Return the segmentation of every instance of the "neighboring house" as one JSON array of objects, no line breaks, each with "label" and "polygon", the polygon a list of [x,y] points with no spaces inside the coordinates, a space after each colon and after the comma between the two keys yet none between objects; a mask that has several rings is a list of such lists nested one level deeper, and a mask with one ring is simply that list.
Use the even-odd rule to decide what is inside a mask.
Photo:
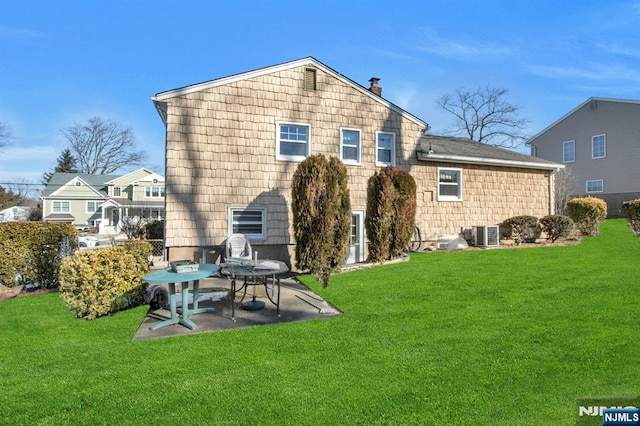
[{"label": "neighboring house", "polygon": [[247,235],[260,258],[279,259],[293,265],[294,246],[291,206],[291,182],[298,163],[311,154],[319,153],[340,158],[347,167],[352,210],[352,235],[348,263],[366,260],[366,237],[364,227],[368,178],[386,166],[399,166],[413,174],[418,186],[416,223],[425,238],[433,240],[442,235],[455,234],[477,225],[496,224],[511,216],[527,214],[541,217],[552,213],[553,174],[562,165],[462,139],[425,136],[428,124],[383,98],[377,77],[371,79],[369,88],[360,85],[311,57],[160,93],[152,98],[166,128],[166,180],[167,184],[165,236],[169,260],[202,258],[202,254],[222,245],[229,234],[239,232]]},{"label": "neighboring house", "polygon": [[79,228],[98,228],[101,234],[112,234],[120,232],[124,220],[157,219],[164,219],[164,178],[155,172],[143,168],[124,175],[109,175],[62,173],[54,173],[42,194],[43,220],[69,223]]},{"label": "neighboring house", "polygon": [[26,221],[27,221],[31,213],[32,209],[31,207],[14,206],[0,211],[0,222]]},{"label": "neighboring house", "polygon": [[640,116],[640,101],[591,97],[533,137],[528,143],[534,156],[564,164],[571,173],[575,180],[570,192],[574,196],[594,196],[607,201],[609,217],[618,217],[622,215],[621,208],[624,201],[640,198],[640,128],[638,120]]}]

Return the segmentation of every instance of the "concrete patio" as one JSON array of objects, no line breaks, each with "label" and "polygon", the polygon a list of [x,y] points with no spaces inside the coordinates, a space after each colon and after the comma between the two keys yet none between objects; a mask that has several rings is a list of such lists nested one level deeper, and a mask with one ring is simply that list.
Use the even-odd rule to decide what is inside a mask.
[{"label": "concrete patio", "polygon": [[253,286],[249,286],[244,302],[250,301],[254,287],[256,291],[256,300],[264,302],[265,307],[261,310],[244,310],[239,303],[243,292],[238,292],[235,302],[235,323],[232,319],[229,295],[231,284],[229,279],[212,277],[200,280],[200,297],[199,308],[210,307],[216,310],[212,313],[202,313],[189,317],[196,325],[198,329],[192,330],[180,324],[170,325],[153,331],[149,329],[153,325],[170,317],[169,310],[161,309],[149,311],[133,338],[134,341],[138,340],[187,335],[236,329],[256,326],[271,325],[289,322],[312,320],[339,316],[343,313],[327,302],[298,281],[293,277],[281,278],[280,310],[280,318],[276,313],[276,306],[266,297],[264,286]]}]

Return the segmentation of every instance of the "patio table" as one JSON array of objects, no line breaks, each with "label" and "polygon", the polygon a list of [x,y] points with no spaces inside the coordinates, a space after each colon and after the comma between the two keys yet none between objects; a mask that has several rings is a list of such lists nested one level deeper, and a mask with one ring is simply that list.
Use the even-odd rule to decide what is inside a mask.
[{"label": "patio table", "polygon": [[[276,315],[280,317],[279,307],[280,303],[280,282],[279,275],[287,272],[290,270],[284,262],[273,260],[257,260],[259,261],[231,262],[221,264],[221,274],[231,278],[231,296],[232,319],[235,323],[235,294],[243,289],[244,291],[240,304],[243,301],[246,295],[247,286],[264,285],[266,295],[270,302],[276,306]],[[248,310],[258,310],[264,308],[264,302],[255,300],[255,291],[251,302],[248,302],[241,306]],[[243,283],[240,288],[236,288],[236,281],[237,277],[243,279]],[[272,293],[270,296],[267,281],[271,276],[272,284]],[[277,288],[277,295],[273,294]]]},{"label": "patio table", "polygon": [[[197,325],[188,318],[193,315],[208,312],[214,312],[213,308],[198,308],[199,286],[199,280],[206,278],[217,272],[221,269],[219,265],[209,264],[199,264],[198,271],[182,272],[178,273],[171,270],[159,270],[144,276],[142,280],[151,283],[166,283],[168,287],[171,317],[150,327],[150,330],[156,330],[160,328],[175,324],[180,324],[192,330],[197,329]],[[176,282],[181,284],[182,301],[181,314],[178,316],[176,298]],[[192,309],[189,309],[189,282],[193,282],[193,298]]]}]

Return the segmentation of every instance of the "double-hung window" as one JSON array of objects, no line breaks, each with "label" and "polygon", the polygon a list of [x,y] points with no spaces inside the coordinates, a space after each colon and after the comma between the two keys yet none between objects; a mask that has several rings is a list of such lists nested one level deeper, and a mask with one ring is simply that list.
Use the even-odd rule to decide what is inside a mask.
[{"label": "double-hung window", "polygon": [[121,195],[121,188],[119,187],[113,187],[112,192],[113,190],[113,196],[116,197],[120,197]]},{"label": "double-hung window", "polygon": [[157,198],[164,197],[164,187],[153,186],[151,187],[145,187],[145,197],[150,198]]},{"label": "double-hung window", "polygon": [[586,183],[586,192],[589,193],[602,193],[604,190],[603,184],[603,180],[602,179],[599,179],[595,180],[587,180]]},{"label": "double-hung window", "polygon": [[69,213],[70,211],[70,202],[68,201],[53,201],[52,204],[52,212],[55,213]]},{"label": "double-hung window", "polygon": [[600,135],[596,135],[592,137],[592,159],[606,158],[606,137],[605,133]]},{"label": "double-hung window", "polygon": [[380,132],[376,132],[376,166],[395,166],[395,133],[378,131]]},{"label": "double-hung window", "polygon": [[95,213],[100,211],[100,207],[99,207],[101,203],[97,201],[87,201],[86,206],[86,213]]},{"label": "double-hung window", "polygon": [[346,164],[354,164],[358,165],[361,164],[361,130],[355,129],[341,128],[340,132],[341,134],[341,160]]},{"label": "double-hung window", "polygon": [[229,234],[238,233],[243,234],[250,239],[266,239],[266,210],[263,208],[237,208],[233,207],[229,209]]},{"label": "double-hung window", "polygon": [[570,140],[572,141],[567,141],[563,142],[563,161],[564,163],[575,162],[575,140]]},{"label": "double-hung window", "polygon": [[277,125],[276,158],[279,160],[296,161],[302,161],[311,154],[310,140],[311,126],[307,124],[301,124],[278,122]]},{"label": "double-hung window", "polygon": [[462,169],[438,168],[438,201],[462,201]]}]

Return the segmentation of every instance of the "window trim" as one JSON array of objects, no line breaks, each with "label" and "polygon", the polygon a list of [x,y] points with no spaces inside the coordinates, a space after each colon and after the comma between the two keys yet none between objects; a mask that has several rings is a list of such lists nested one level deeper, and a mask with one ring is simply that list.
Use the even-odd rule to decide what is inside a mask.
[{"label": "window trim", "polygon": [[[592,142],[591,146],[592,154],[592,159],[597,159],[606,158],[606,147],[607,143],[606,138],[606,134],[600,134],[592,136]],[[595,138],[600,138],[598,137],[602,137],[603,141],[603,154],[600,156],[595,156]]]},{"label": "window trim", "polygon": [[[603,193],[604,191],[604,180],[602,179],[591,179],[586,181],[586,185],[585,189],[587,194],[598,193]],[[601,183],[600,184],[600,190],[589,190],[589,184],[591,183],[595,183],[597,182]]]},{"label": "window trim", "polygon": [[115,197],[121,197],[122,192],[122,188],[118,186],[114,186],[112,189],[112,196]]},{"label": "window trim", "polygon": [[[145,186],[145,198],[150,198],[157,199],[162,198],[165,196],[164,191],[164,186],[154,185],[152,186]],[[157,195],[153,195],[154,193],[154,189],[158,190],[157,191]]]},{"label": "window trim", "polygon": [[[275,134],[276,142],[276,160],[301,162],[309,156],[311,152],[311,132],[312,128],[310,123],[305,123],[285,121],[276,121],[276,130]],[[306,127],[307,131],[306,152],[304,156],[296,155],[285,155],[281,154],[281,140],[280,135],[282,126],[287,126]]]},{"label": "window trim", "polygon": [[[563,163],[571,163],[575,162],[576,152],[576,147],[575,140],[569,140],[563,142],[563,148],[562,153],[563,159]],[[565,147],[570,143],[573,147],[572,151],[573,155],[573,159],[569,160],[567,159]]]},{"label": "window trim", "polygon": [[[70,213],[71,211],[71,202],[67,200],[53,200],[51,205],[52,213],[59,214],[66,213]],[[59,210],[60,211],[56,211],[55,207],[56,203],[60,203]],[[67,206],[66,212],[63,208],[63,204],[64,204],[68,205]]]},{"label": "window trim", "polygon": [[[396,133],[388,131],[375,131],[376,145],[376,156],[375,158],[376,166],[384,167],[389,166],[396,166]],[[390,151],[391,162],[384,162],[379,159],[379,150],[381,149],[379,145],[379,135],[390,135],[392,140],[391,141],[391,145]]]},{"label": "window trim", "polygon": [[[362,151],[362,133],[361,129],[352,128],[344,127],[340,127],[340,159],[344,164],[353,165],[361,165]],[[344,131],[354,132],[358,134],[357,157],[355,160],[351,159],[344,159]]]},{"label": "window trim", "polygon": [[[100,212],[101,209],[100,204],[103,202],[99,201],[91,201],[87,200],[86,203],[85,208],[85,212],[89,214],[101,213]],[[89,204],[91,203],[94,204],[95,208],[94,210],[90,210],[89,208]]]},{"label": "window trim", "polygon": [[259,211],[261,214],[261,223],[260,223],[262,231],[260,234],[252,234],[244,233],[248,240],[265,240],[267,236],[267,213],[266,208],[254,207],[236,207],[228,207],[228,235],[235,233],[234,226],[233,216],[235,212],[255,211]]},{"label": "window trim", "polygon": [[[463,201],[463,169],[459,168],[443,167],[437,167],[437,197],[438,201]],[[446,171],[451,171],[459,173],[459,181],[457,185],[458,189],[457,196],[441,195],[440,190],[441,184],[440,177],[441,171]]]}]

